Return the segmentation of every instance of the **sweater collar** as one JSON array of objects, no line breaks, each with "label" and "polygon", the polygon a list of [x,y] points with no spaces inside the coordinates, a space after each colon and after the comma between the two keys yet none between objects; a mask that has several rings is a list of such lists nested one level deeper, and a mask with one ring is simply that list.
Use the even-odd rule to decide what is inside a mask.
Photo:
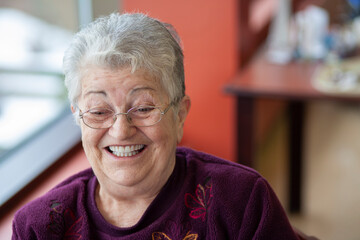
[{"label": "sweater collar", "polygon": [[96,176],[93,176],[88,183],[87,206],[87,210],[89,217],[90,224],[95,227],[97,231],[100,231],[109,235],[118,237],[125,236],[145,228],[160,218],[164,213],[174,203],[177,198],[184,181],[186,170],[186,161],[183,159],[183,155],[178,153],[176,159],[176,163],[173,172],[157,196],[149,206],[137,224],[128,228],[119,228],[107,222],[101,214],[97,207],[95,200],[95,193],[98,182]]}]

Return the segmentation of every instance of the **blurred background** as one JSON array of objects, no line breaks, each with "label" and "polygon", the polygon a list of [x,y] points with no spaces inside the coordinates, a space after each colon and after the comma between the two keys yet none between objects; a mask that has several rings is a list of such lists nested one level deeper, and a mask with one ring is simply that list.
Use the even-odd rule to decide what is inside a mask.
[{"label": "blurred background", "polygon": [[[235,96],[225,93],[224,88],[238,73],[245,70],[259,51],[266,51],[266,60],[275,66],[286,67],[288,63],[301,62],[331,66],[330,77],[314,83],[314,89],[325,94],[360,95],[357,63],[350,69],[341,69],[341,64],[357,57],[360,40],[359,1],[335,0],[226,0],[199,0],[195,1],[139,0],[1,0],[0,8],[0,184],[0,239],[10,239],[12,215],[21,205],[42,194],[66,177],[89,166],[79,144],[80,134],[72,120],[66,96],[61,68],[63,52],[74,33],[97,17],[114,12],[145,12],[151,16],[172,24],[181,36],[184,45],[186,90],[192,101],[191,111],[185,124],[184,138],[181,145],[190,147],[216,155],[230,161],[238,161],[238,145],[236,133],[243,128],[237,124]],[[360,110],[358,102],[308,101],[305,109],[303,186],[303,207],[300,213],[289,213],[292,224],[304,232],[322,239],[360,239],[360,233],[360,174]],[[255,104],[255,160],[253,167],[268,179],[286,209],[288,209],[288,140],[289,122],[286,101],[275,99],[258,99]]]}]

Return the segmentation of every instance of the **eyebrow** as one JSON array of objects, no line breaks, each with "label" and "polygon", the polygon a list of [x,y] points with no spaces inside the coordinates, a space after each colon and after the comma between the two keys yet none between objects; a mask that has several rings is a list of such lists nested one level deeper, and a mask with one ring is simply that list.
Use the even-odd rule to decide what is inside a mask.
[{"label": "eyebrow", "polygon": [[149,90],[152,91],[156,91],[156,90],[150,87],[137,87],[139,88],[135,88],[131,90],[130,95],[133,95],[138,92],[143,91]]},{"label": "eyebrow", "polygon": [[91,94],[99,94],[105,96],[107,96],[107,93],[104,91],[94,91],[96,90],[93,91],[91,90],[87,92],[83,95],[86,96],[87,96]]},{"label": "eyebrow", "polygon": [[[135,88],[130,91],[130,95],[133,95],[137,93],[138,92],[150,90],[151,91],[156,91],[156,90],[150,87],[137,87],[139,88]],[[87,92],[83,95],[86,96],[93,94],[97,94],[102,95],[106,97],[107,95],[108,94],[104,91],[100,90],[99,91],[95,90],[91,90]]]}]

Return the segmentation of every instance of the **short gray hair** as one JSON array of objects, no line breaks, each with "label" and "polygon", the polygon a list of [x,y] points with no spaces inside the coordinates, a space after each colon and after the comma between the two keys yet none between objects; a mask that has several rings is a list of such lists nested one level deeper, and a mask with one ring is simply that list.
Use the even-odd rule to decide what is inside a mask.
[{"label": "short gray hair", "polygon": [[177,103],[185,96],[183,53],[180,45],[180,39],[173,27],[169,24],[164,23],[140,13],[126,14],[114,13],[110,15],[96,20],[76,34],[72,42],[66,51],[63,60],[63,68],[65,76],[65,84],[68,90],[68,96],[71,103],[76,104],[77,100],[81,93],[81,81],[82,75],[89,65],[93,65],[103,67],[108,67],[115,69],[130,67],[132,72],[142,70],[151,76],[159,80],[168,92],[170,99]]}]

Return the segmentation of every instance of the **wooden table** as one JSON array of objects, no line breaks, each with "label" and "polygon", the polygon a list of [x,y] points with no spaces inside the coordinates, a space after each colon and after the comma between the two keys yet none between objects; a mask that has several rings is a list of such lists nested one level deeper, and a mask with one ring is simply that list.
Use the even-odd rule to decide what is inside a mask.
[{"label": "wooden table", "polygon": [[289,193],[289,210],[292,212],[300,212],[301,208],[302,189],[301,186],[302,179],[303,137],[304,115],[304,107],[306,102],[310,100],[358,101],[360,101],[360,96],[347,96],[331,95],[320,92],[312,86],[311,81],[313,75],[320,64],[312,62],[295,62],[285,65],[276,65],[268,62],[263,53],[261,51],[245,69],[240,71],[225,87],[225,92],[236,96],[237,100],[237,122],[238,126],[237,133],[237,157],[239,162],[249,166],[253,166],[255,146],[254,147],[255,117],[254,113],[255,107],[255,101],[260,98],[281,99],[288,102],[289,125],[289,183],[288,195]]}]

